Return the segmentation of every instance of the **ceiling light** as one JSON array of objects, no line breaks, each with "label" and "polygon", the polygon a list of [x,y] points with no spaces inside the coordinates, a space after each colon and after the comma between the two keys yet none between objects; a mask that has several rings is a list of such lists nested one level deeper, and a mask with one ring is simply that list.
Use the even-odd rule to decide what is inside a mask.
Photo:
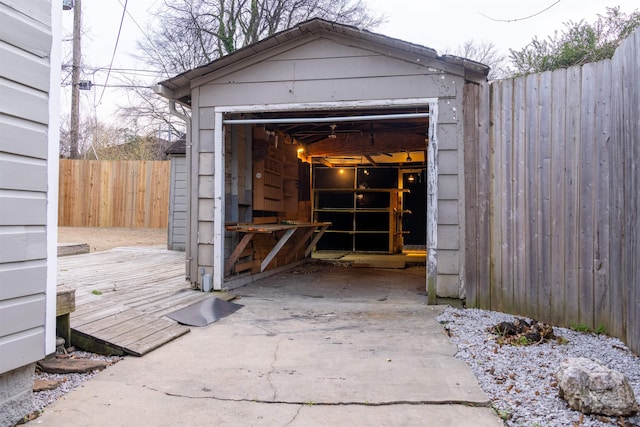
[{"label": "ceiling light", "polygon": [[335,134],[335,130],[337,126],[336,124],[331,124],[330,126],[331,132],[328,136],[328,138],[334,139],[338,136]]},{"label": "ceiling light", "polygon": [[407,153],[406,162],[412,162],[413,159],[411,158],[410,153],[408,150]]}]

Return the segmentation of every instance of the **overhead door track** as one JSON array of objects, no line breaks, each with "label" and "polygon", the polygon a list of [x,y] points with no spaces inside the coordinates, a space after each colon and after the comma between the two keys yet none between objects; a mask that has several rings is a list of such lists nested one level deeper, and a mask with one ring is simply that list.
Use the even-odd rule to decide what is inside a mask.
[{"label": "overhead door track", "polygon": [[311,123],[326,123],[345,122],[368,121],[390,120],[420,118],[425,118],[429,117],[429,113],[406,113],[404,114],[392,114],[352,116],[323,117],[295,118],[265,118],[243,119],[223,119],[223,124],[288,124]]}]

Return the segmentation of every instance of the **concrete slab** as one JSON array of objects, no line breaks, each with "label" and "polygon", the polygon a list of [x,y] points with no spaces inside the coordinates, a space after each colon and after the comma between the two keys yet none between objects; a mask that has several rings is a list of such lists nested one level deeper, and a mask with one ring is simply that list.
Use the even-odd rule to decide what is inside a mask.
[{"label": "concrete slab", "polygon": [[355,269],[309,264],[291,272],[277,275],[236,290],[243,308],[232,315],[204,328],[192,328],[192,332],[141,358],[128,358],[96,376],[82,387],[50,406],[36,422],[40,425],[73,425],[81,421],[83,425],[295,425],[299,426],[340,425],[502,426],[501,422],[488,406],[489,402],[466,365],[453,357],[456,350],[435,318],[443,308],[427,306],[424,291],[424,268],[411,268],[401,271],[378,269]]}]

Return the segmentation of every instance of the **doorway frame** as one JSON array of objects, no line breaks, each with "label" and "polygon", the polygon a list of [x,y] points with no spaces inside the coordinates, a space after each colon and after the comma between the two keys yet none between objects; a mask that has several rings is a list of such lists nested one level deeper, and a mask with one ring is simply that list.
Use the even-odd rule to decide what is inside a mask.
[{"label": "doorway frame", "polygon": [[427,155],[427,204],[426,208],[427,251],[426,286],[429,304],[436,304],[437,264],[438,178],[438,144],[437,135],[438,113],[438,98],[408,98],[406,99],[346,101],[305,103],[293,103],[246,105],[220,106],[214,107],[214,191],[213,198],[214,202],[213,229],[213,290],[223,290],[224,281],[225,193],[224,195],[226,173],[225,166],[225,143],[224,114],[243,113],[287,112],[322,110],[340,110],[353,109],[428,106],[429,117]]}]

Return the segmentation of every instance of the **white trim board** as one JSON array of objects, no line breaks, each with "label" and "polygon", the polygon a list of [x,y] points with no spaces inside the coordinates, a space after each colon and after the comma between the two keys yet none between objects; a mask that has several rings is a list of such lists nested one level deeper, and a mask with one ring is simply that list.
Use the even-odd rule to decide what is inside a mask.
[{"label": "white trim board", "polygon": [[214,108],[214,150],[215,154],[214,167],[214,234],[213,289],[218,290],[224,289],[224,242],[225,228],[224,224],[225,198],[224,192],[225,184],[224,155],[224,114],[234,113],[281,112],[323,110],[337,110],[375,108],[408,107],[421,105],[429,107],[429,138],[427,172],[427,249],[429,253],[427,259],[426,289],[429,295],[429,303],[435,304],[436,297],[437,261],[437,163],[437,138],[438,98],[411,98],[409,99],[345,101],[309,103],[273,104],[218,106]]}]

